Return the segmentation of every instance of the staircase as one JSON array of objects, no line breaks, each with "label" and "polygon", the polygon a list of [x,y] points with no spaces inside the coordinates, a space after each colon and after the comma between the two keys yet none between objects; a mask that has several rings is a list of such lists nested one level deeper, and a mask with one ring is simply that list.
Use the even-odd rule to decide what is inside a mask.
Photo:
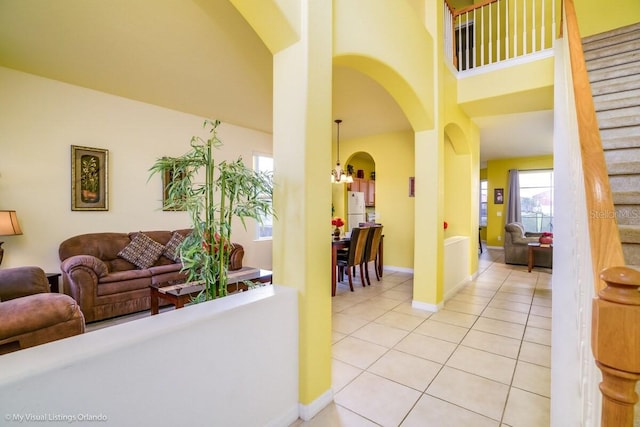
[{"label": "staircase", "polygon": [[626,264],[630,266],[640,266],[640,23],[588,37],[583,39],[583,48],[602,140],[620,235]]}]

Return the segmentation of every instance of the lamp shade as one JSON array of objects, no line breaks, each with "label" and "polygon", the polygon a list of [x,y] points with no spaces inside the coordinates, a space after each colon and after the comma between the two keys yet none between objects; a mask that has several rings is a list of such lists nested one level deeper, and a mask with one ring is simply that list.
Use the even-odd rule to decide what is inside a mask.
[{"label": "lamp shade", "polygon": [[16,211],[10,210],[0,210],[0,236],[20,235],[23,234],[17,219]]}]

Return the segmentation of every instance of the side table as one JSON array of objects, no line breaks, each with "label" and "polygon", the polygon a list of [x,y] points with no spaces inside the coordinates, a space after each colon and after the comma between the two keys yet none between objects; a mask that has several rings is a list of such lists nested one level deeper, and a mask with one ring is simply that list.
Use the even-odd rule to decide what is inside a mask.
[{"label": "side table", "polygon": [[528,272],[530,273],[534,265],[535,250],[536,251],[540,250],[553,252],[553,244],[545,245],[538,243],[528,243]]},{"label": "side table", "polygon": [[61,275],[60,273],[45,273],[50,286],[51,292],[55,293],[59,293],[59,279]]}]

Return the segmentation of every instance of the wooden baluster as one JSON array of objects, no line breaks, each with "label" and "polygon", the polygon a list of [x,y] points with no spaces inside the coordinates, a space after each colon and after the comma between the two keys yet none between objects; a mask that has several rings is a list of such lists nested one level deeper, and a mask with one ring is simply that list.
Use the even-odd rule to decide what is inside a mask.
[{"label": "wooden baluster", "polygon": [[592,351],[603,377],[600,387],[603,397],[601,425],[605,427],[633,427],[634,407],[639,398],[635,390],[636,381],[640,380],[640,272],[626,267],[612,267],[604,270],[599,277],[607,284],[599,292],[593,303],[592,330]]}]

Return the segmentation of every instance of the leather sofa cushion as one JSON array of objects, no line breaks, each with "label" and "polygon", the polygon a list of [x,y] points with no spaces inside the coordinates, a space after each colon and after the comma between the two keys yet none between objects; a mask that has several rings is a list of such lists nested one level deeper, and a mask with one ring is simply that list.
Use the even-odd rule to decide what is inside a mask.
[{"label": "leather sofa cushion", "polygon": [[97,295],[102,296],[140,289],[148,288],[151,283],[151,271],[147,269],[142,270],[133,270],[111,273],[99,279],[97,289]]},{"label": "leather sofa cushion", "polygon": [[26,296],[37,293],[49,293],[49,284],[44,272],[41,268],[33,266],[24,266],[26,267],[9,268],[0,270],[0,297],[2,301],[6,301]]},{"label": "leather sofa cushion", "polygon": [[77,316],[79,308],[75,300],[68,296],[63,294],[51,293],[41,293],[19,298],[6,302],[0,303],[0,318],[4,319],[0,323],[0,340],[8,338],[16,335],[23,334],[49,327],[56,324],[63,323]]}]

